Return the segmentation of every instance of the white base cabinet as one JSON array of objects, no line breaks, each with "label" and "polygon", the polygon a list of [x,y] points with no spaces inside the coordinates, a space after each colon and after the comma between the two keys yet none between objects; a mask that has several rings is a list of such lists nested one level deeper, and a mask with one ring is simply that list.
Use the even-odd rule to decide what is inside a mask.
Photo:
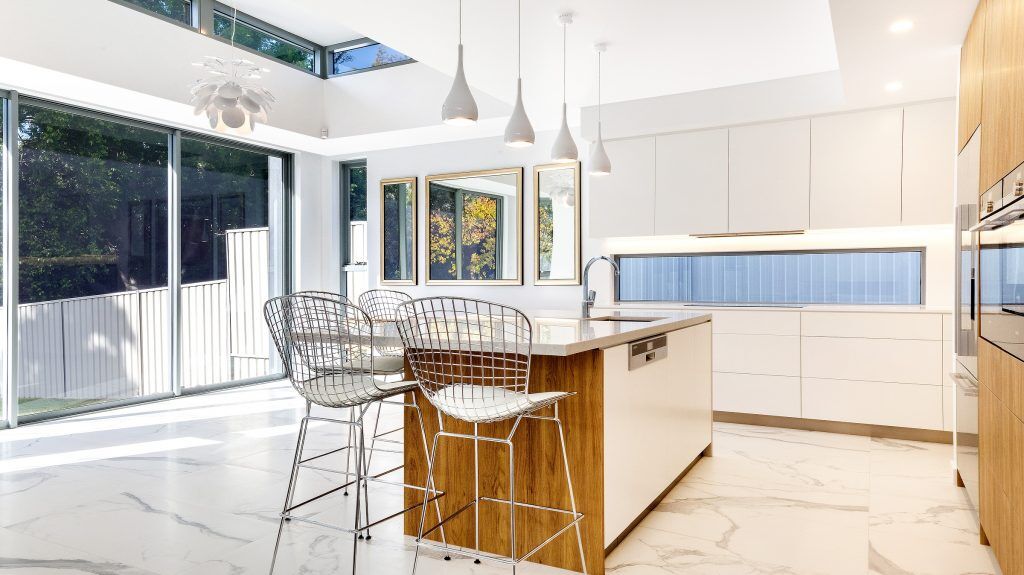
[{"label": "white base cabinet", "polygon": [[712,313],[714,409],[718,411],[934,430],[950,430],[953,423],[953,384],[948,375],[952,367],[951,316],[938,312],[914,313],[799,309],[751,310],[709,308],[698,310]]}]

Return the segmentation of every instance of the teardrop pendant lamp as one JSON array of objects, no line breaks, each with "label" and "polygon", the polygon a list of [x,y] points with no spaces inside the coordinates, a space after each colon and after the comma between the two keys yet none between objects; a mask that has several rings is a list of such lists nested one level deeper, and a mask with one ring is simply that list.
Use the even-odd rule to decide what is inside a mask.
[{"label": "teardrop pendant lamp", "polygon": [[561,126],[552,148],[551,156],[553,162],[572,162],[578,160],[578,150],[570,132],[567,122],[566,89],[566,48],[567,26],[572,23],[573,17],[572,13],[563,13],[558,17],[563,29],[563,97]]},{"label": "teardrop pendant lamp", "polygon": [[521,56],[521,0],[517,0],[517,69],[516,100],[513,112],[505,129],[504,141],[507,146],[521,148],[533,145],[535,138],[535,133],[525,110],[522,97]]},{"label": "teardrop pendant lamp", "polygon": [[457,126],[474,125],[478,119],[478,108],[465,77],[463,62],[462,23],[462,0],[459,0],[459,31],[458,60],[456,74],[451,89],[442,106],[442,120],[445,124]]},{"label": "teardrop pendant lamp", "polygon": [[604,146],[602,137],[601,124],[601,54],[606,50],[606,45],[602,43],[594,45],[597,53],[598,70],[597,68],[597,110],[598,114],[597,131],[597,139],[592,146],[590,156],[590,174],[594,176],[602,176],[611,174],[611,163]]}]

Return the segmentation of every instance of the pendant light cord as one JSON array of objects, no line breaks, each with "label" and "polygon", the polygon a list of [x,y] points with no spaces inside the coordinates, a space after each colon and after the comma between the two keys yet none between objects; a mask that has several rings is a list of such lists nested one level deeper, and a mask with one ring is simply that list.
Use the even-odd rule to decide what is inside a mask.
[{"label": "pendant light cord", "polygon": [[459,45],[462,46],[462,17],[463,19],[462,10],[462,0],[459,0],[458,4],[459,20],[458,32],[459,40]]},{"label": "pendant light cord", "polygon": [[517,78],[521,80],[521,0],[517,0]]},{"label": "pendant light cord", "polygon": [[563,21],[563,107],[566,103],[566,72],[567,68],[566,63],[567,59],[566,54],[566,46],[567,28],[567,24]]},{"label": "pendant light cord", "polygon": [[601,120],[601,61],[601,53],[602,52],[598,51],[598,84],[597,88],[598,96],[598,123],[600,126]]}]

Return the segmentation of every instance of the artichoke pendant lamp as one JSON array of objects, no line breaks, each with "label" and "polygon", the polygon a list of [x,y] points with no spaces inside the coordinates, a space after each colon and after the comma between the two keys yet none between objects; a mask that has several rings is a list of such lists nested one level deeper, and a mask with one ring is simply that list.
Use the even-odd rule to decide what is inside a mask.
[{"label": "artichoke pendant lamp", "polygon": [[607,47],[603,44],[595,44],[595,51],[597,52],[598,68],[598,87],[597,91],[598,97],[598,104],[597,109],[598,113],[597,134],[597,139],[592,146],[590,156],[590,175],[597,176],[609,175],[611,172],[611,163],[604,146],[602,137],[601,124],[601,55]]},{"label": "artichoke pendant lamp", "polygon": [[572,13],[564,13],[558,17],[563,29],[563,90],[562,119],[560,128],[552,148],[551,156],[553,162],[573,162],[578,160],[578,150],[570,132],[567,122],[566,89],[566,31],[567,25],[572,23]]},{"label": "artichoke pendant lamp", "polygon": [[517,71],[516,100],[513,112],[506,127],[504,138],[505,144],[510,147],[529,147],[535,142],[535,133],[524,108],[522,97],[521,58],[521,0],[517,0]]},{"label": "artichoke pendant lamp", "polygon": [[[258,122],[266,124],[271,106],[276,100],[271,93],[257,83],[262,74],[269,71],[244,58],[236,58],[230,61],[217,57],[209,56],[192,65],[204,68],[208,76],[195,81],[190,90],[191,96],[189,102],[194,108],[194,115],[206,114],[211,128],[219,132],[240,135],[250,135]],[[237,27],[237,8],[235,8],[232,23],[231,47],[234,52],[235,31]]]},{"label": "artichoke pendant lamp", "polygon": [[462,0],[459,0],[459,31],[458,60],[456,74],[451,89],[442,106],[442,120],[445,124],[457,126],[473,125],[478,119],[478,108],[465,77],[463,62],[462,23]]}]

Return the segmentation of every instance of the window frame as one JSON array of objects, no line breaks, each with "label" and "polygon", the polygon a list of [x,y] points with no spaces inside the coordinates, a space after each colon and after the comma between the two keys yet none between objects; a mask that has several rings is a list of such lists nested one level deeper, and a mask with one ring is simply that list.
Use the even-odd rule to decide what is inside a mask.
[{"label": "window frame", "polygon": [[279,214],[268,214],[269,219],[280,221],[282,236],[276,248],[280,250],[280,275],[276,278],[282,293],[291,293],[294,288],[294,251],[295,247],[293,206],[295,190],[294,170],[295,156],[291,151],[253,144],[228,137],[191,130],[183,130],[128,115],[114,114],[32,94],[0,90],[0,97],[4,97],[4,147],[15,150],[15,154],[3,154],[4,165],[14,167],[3,172],[3,218],[5,224],[2,229],[3,259],[11,264],[2,266],[5,307],[7,346],[0,349],[0,354],[10,353],[11,361],[5,362],[5,380],[1,383],[6,391],[0,416],[0,430],[25,424],[167,399],[174,397],[273,381],[283,377],[283,368],[273,351],[270,356],[272,374],[182,389],[180,374],[183,360],[177,342],[181,336],[180,306],[177,297],[168,298],[168,325],[172,349],[168,349],[170,391],[110,401],[73,408],[19,416],[17,407],[20,370],[18,363],[19,331],[18,310],[20,299],[17,287],[19,279],[19,176],[17,168],[20,161],[19,109],[22,104],[55,109],[74,114],[166,133],[170,145],[168,156],[168,206],[177,206],[168,213],[168,244],[174,247],[168,259],[169,273],[167,290],[180,293],[180,237],[180,151],[182,138],[188,138],[279,157],[282,161],[281,180],[283,187]]},{"label": "window frame", "polygon": [[[240,11],[237,11],[237,21],[264,33],[278,38],[299,48],[311,51],[313,55],[313,70],[280,59],[236,42],[234,46],[249,52],[316,76],[323,77],[323,71],[325,67],[325,48],[318,44]],[[201,3],[201,32],[210,37],[231,45],[230,36],[220,36],[214,33],[214,18],[217,12],[230,18],[234,18],[234,8],[218,1],[191,0]]]},{"label": "window frame", "polygon": [[709,252],[671,252],[649,253],[621,253],[611,255],[612,259],[619,265],[623,257],[632,258],[681,257],[720,256],[792,255],[809,255],[839,253],[872,253],[915,252],[920,254],[921,263],[919,289],[920,293],[920,302],[916,304],[885,303],[875,304],[785,303],[764,303],[759,306],[757,302],[750,303],[744,302],[711,302],[664,300],[621,300],[620,293],[621,275],[614,275],[614,303],[633,304],[637,303],[644,304],[651,303],[673,305],[685,305],[695,307],[727,307],[731,304],[744,307],[783,307],[787,306],[798,307],[838,305],[862,305],[883,307],[888,306],[911,305],[922,306],[926,305],[927,267],[927,246],[897,246],[896,247],[808,249],[790,250],[760,250]]},{"label": "window frame", "polygon": [[[235,47],[250,53],[321,78],[327,78],[327,63],[328,53],[326,48],[317,43],[261,20],[239,10],[237,14],[237,20],[242,23],[301,48],[311,50],[314,57],[313,70],[282,60],[244,45],[236,43]],[[109,0],[114,3],[141,13],[198,33],[210,38],[231,45],[230,37],[220,36],[214,33],[214,14],[219,12],[230,17],[234,17],[234,8],[216,0],[189,0],[191,7],[191,23],[185,23],[137,5],[125,0]]]},{"label": "window frame", "polygon": [[385,44],[367,37],[356,39],[336,44],[330,45],[325,47],[325,52],[324,65],[326,78],[331,78],[340,77],[369,72],[414,63],[418,62],[413,58],[408,56],[406,60],[399,61],[357,70],[351,70],[346,72],[334,73],[334,53],[344,51],[351,50],[373,45],[382,45],[391,48]]}]

